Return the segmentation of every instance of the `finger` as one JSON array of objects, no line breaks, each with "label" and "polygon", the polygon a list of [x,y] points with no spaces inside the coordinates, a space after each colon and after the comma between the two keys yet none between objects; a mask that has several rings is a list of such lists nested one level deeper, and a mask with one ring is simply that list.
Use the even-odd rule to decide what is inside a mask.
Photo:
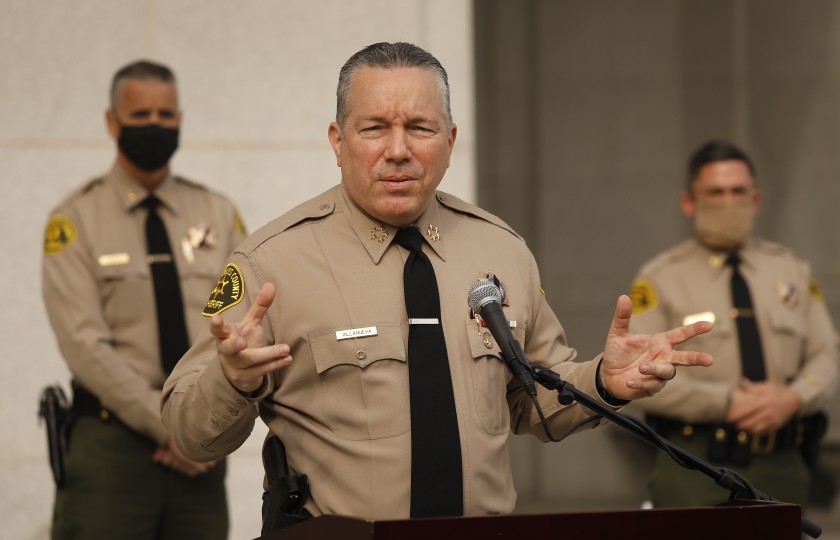
[{"label": "finger", "polygon": [[247,344],[244,339],[237,335],[234,335],[226,339],[221,340],[217,342],[217,350],[221,355],[233,357],[245,349]]},{"label": "finger", "polygon": [[692,351],[673,351],[669,359],[670,364],[685,366],[708,366],[712,365],[714,361],[712,356],[707,353]]},{"label": "finger", "polygon": [[275,295],[275,286],[271,283],[265,283],[262,286],[254,302],[241,322],[245,324],[252,323],[259,324],[262,320],[266,312],[273,302]]},{"label": "finger", "polygon": [[213,315],[210,322],[210,331],[213,336],[219,339],[225,339],[229,337],[231,332],[234,329],[219,315]]},{"label": "finger", "polygon": [[657,377],[651,377],[646,377],[631,378],[627,380],[626,386],[633,390],[642,392],[648,396],[652,396],[660,391],[665,387],[666,381]]},{"label": "finger", "polygon": [[712,323],[705,321],[699,321],[688,325],[672,329],[663,334],[668,341],[672,346],[680,344],[698,335],[711,331],[713,327]]},{"label": "finger", "polygon": [[[288,345],[284,344],[277,344],[261,347],[241,348],[236,352],[225,355],[231,357],[232,363],[236,368],[243,369],[259,366],[263,364],[285,359],[290,358]],[[220,353],[223,348],[227,349],[228,344],[224,341],[220,346]],[[239,345],[243,344],[240,339]]]},{"label": "finger", "polygon": [[617,301],[611,328],[614,334],[623,335],[629,333],[629,327],[632,310],[632,303],[630,299],[627,295],[621,295]]},{"label": "finger", "polygon": [[248,363],[242,365],[237,368],[240,372],[238,378],[255,379],[273,371],[288,366],[292,361],[292,357],[288,355],[279,356],[272,354],[267,354],[256,359],[248,358]]},{"label": "finger", "polygon": [[676,376],[676,366],[668,362],[654,362],[650,363],[645,363],[640,365],[639,368],[640,373],[647,375],[651,375],[666,381],[671,380]]}]

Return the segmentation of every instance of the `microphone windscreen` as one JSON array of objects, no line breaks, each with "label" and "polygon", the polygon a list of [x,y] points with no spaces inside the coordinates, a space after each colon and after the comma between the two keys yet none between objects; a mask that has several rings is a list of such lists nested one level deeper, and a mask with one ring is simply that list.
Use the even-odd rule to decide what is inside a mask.
[{"label": "microphone windscreen", "polygon": [[502,297],[501,291],[495,284],[490,281],[477,281],[470,289],[468,293],[468,305],[474,312],[478,312],[481,306],[493,301],[501,303]]}]

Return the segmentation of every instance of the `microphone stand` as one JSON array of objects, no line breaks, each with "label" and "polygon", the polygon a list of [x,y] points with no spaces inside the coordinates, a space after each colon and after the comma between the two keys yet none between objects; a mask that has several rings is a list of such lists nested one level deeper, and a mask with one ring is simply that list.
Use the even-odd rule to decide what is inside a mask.
[{"label": "microphone stand", "polygon": [[[770,496],[746,484],[729,470],[711,465],[664,438],[655,439],[632,418],[624,415],[603,404],[577,389],[572,384],[562,380],[558,374],[540,365],[530,364],[527,360],[520,362],[529,368],[534,380],[546,388],[558,391],[558,401],[565,406],[575,401],[635,435],[651,445],[661,449],[663,445],[668,447],[680,460],[713,479],[717,484],[731,492],[730,499],[742,499],[754,497],[758,500],[779,502]],[[800,525],[801,531],[813,538],[818,538],[822,532],[822,527],[802,516]]]}]

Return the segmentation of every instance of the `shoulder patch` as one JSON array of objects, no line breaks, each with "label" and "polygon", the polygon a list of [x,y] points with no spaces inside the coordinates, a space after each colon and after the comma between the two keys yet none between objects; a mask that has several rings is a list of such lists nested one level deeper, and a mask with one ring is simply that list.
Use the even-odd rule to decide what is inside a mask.
[{"label": "shoulder patch", "polygon": [[202,316],[211,317],[239,303],[243,298],[245,291],[245,284],[240,270],[236,264],[229,263],[225,268],[202,312]]},{"label": "shoulder patch", "polygon": [[658,294],[654,285],[649,281],[645,279],[638,279],[633,282],[631,289],[630,296],[632,303],[632,315],[638,315],[646,312],[657,306],[658,302]]},{"label": "shoulder patch", "polygon": [[69,218],[63,215],[58,214],[51,216],[46,227],[44,241],[44,254],[49,255],[58,254],[75,241],[77,237],[77,232],[75,226]]},{"label": "shoulder patch", "polygon": [[809,293],[812,299],[818,302],[825,302],[824,296],[820,287],[815,277],[811,276],[809,279]]}]

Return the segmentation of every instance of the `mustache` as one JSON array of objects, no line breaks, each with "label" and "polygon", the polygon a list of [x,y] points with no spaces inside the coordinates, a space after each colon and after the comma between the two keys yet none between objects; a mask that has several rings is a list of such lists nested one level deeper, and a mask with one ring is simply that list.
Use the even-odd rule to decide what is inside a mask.
[{"label": "mustache", "polygon": [[410,179],[416,179],[422,177],[422,171],[416,167],[410,166],[406,166],[404,167],[389,167],[385,169],[377,170],[373,170],[373,178],[376,180],[381,180],[389,178]]}]

